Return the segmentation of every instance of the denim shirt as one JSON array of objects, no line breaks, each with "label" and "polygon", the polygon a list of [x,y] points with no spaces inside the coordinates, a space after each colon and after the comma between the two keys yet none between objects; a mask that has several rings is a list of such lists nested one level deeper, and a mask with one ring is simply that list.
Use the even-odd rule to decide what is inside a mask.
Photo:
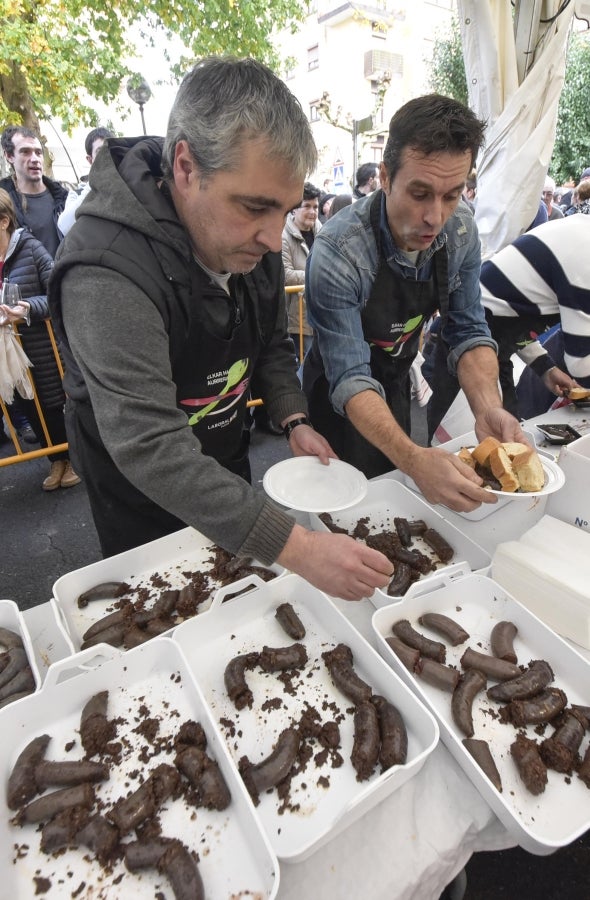
[{"label": "denim shirt", "polygon": [[[383,388],[371,374],[369,346],[364,337],[360,312],[368,300],[378,267],[378,250],[370,221],[370,207],[375,195],[370,195],[340,211],[326,222],[317,236],[307,263],[305,280],[308,320],[316,332],[329,386],[331,401],[336,411],[343,415],[346,404],[356,394],[368,389],[375,390],[385,399]],[[455,375],[458,361],[463,353],[478,346],[490,346],[497,352],[497,344],[491,337],[481,300],[480,282],[481,254],[478,233],[472,214],[462,201],[430,247],[420,255],[415,266],[396,246],[387,222],[384,194],[381,201],[381,230],[383,253],[391,269],[405,279],[426,280],[431,276],[433,254],[446,243],[448,255],[449,289],[449,316],[442,333],[450,348],[448,363],[450,372]]]}]

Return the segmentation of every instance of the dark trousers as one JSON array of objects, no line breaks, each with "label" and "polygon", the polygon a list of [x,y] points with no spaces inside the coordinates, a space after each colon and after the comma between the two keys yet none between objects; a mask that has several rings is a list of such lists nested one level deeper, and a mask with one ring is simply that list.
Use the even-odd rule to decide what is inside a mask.
[{"label": "dark trousers", "polygon": [[430,445],[435,432],[441,422],[448,411],[459,391],[460,387],[458,379],[449,372],[447,365],[448,350],[446,345],[439,336],[436,340],[432,349],[428,356],[428,365],[423,365],[422,372],[432,390],[432,394],[427,405],[427,415],[428,445]]},{"label": "dark trousers", "polygon": [[[67,442],[67,435],[63,408],[59,407],[48,408],[41,406],[46,425],[52,444],[56,445]],[[34,432],[41,447],[47,447],[48,445],[34,401],[20,398],[19,405],[22,412],[26,417]],[[50,461],[65,460],[70,459],[68,450],[51,454]]]}]

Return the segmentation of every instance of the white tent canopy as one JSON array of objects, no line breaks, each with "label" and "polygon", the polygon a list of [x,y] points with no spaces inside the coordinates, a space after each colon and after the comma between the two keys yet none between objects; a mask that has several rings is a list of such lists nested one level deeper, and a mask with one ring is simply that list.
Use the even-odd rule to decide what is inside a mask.
[{"label": "white tent canopy", "polygon": [[564,79],[567,44],[574,15],[574,3],[567,0],[517,0],[513,13],[511,0],[457,0],[470,103],[475,112],[487,121],[486,145],[478,161],[478,191],[476,217],[482,243],[482,255],[485,260],[529,228],[538,210],[543,182],[548,169],[554,145],[558,105]]}]

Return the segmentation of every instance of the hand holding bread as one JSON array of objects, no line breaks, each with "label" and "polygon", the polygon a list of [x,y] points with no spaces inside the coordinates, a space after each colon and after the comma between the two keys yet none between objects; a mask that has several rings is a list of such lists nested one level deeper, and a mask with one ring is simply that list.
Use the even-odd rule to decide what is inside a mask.
[{"label": "hand holding bread", "polygon": [[541,461],[536,451],[528,445],[518,442],[501,442],[492,436],[488,436],[472,450],[463,447],[458,455],[460,459],[471,467],[482,477],[489,482],[491,476],[499,485],[500,490],[508,493],[521,492],[525,493],[541,491],[545,482],[545,476]]}]

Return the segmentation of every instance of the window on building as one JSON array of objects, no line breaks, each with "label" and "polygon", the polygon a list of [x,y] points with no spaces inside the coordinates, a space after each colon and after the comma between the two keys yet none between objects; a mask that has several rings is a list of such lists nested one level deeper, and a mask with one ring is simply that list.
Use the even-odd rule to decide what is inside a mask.
[{"label": "window on building", "polygon": [[320,120],[320,115],[319,110],[318,101],[310,103],[310,107],[309,118],[310,122],[315,122]]},{"label": "window on building", "polygon": [[308,49],[307,53],[308,71],[316,70],[319,66],[319,46],[316,44]]}]

